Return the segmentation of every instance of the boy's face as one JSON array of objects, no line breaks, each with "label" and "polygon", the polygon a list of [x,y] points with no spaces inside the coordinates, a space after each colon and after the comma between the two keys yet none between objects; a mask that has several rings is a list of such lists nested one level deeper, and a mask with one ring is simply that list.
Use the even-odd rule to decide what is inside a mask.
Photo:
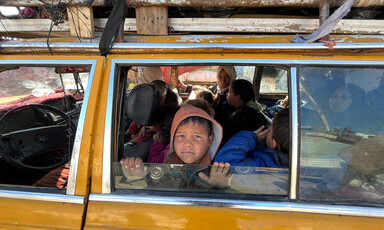
[{"label": "boy's face", "polygon": [[228,104],[232,106],[236,106],[237,103],[239,99],[239,95],[235,95],[234,91],[233,91],[232,87],[230,87],[228,92],[227,93],[226,97],[227,97]]},{"label": "boy's face", "polygon": [[204,155],[205,155],[210,147],[213,140],[213,135],[209,135],[207,128],[197,122],[191,122],[191,121],[187,123],[178,127],[175,134],[174,140],[174,144],[175,152],[184,163],[193,164],[191,163],[199,164]]}]

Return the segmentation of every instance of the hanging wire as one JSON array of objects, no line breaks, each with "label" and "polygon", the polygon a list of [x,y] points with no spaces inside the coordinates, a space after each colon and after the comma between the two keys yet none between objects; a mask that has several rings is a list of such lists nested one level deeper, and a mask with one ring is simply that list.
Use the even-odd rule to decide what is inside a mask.
[{"label": "hanging wire", "polygon": [[[52,31],[54,27],[54,26],[58,26],[59,24],[64,22],[64,16],[60,16],[59,13],[59,9],[61,4],[61,0],[55,5],[54,4],[54,0],[51,0],[50,4],[42,0],[38,0],[49,7],[49,12],[51,15],[51,23],[48,34],[47,39],[47,46],[49,51],[52,56],[53,54],[52,49],[51,49],[49,41],[51,36]],[[91,33],[91,31],[87,24],[79,17],[79,15],[70,8],[68,8],[68,5],[74,1],[72,0],[65,5],[64,4],[64,8],[67,8],[71,14],[72,18],[72,21],[75,25],[73,14],[75,14],[85,26],[88,32]],[[93,4],[94,0],[91,0],[83,4],[78,4],[83,5],[89,7]],[[75,27],[76,37],[78,38],[79,42],[81,42],[81,38],[78,32],[78,30],[76,26]],[[88,19],[84,13],[80,10],[78,10],[84,17],[84,18]]]},{"label": "hanging wire", "polygon": [[[69,8],[68,9],[70,12],[71,13],[72,21],[75,26],[74,25],[75,29],[76,35],[79,41],[80,42],[81,42],[81,38],[78,32],[78,30],[76,26],[76,24],[74,20],[73,14],[75,14],[80,21],[80,22],[84,24],[89,34],[91,34],[91,30],[90,29],[86,23],[86,21],[85,23],[80,16],[79,18],[79,14],[76,13],[73,9]],[[76,6],[77,11],[81,13],[85,19],[90,19],[77,7]],[[77,25],[80,26],[80,24]]]},{"label": "hanging wire", "polygon": [[[52,56],[53,54],[53,53],[50,46],[49,41],[53,27],[58,25],[59,24],[63,22],[64,21],[60,21],[58,15],[58,9],[61,2],[61,0],[59,0],[58,4],[55,6],[52,0],[51,3],[50,7],[51,19],[51,24],[47,38],[47,46],[49,51]],[[39,1],[43,2],[42,0]]]},{"label": "hanging wire", "polygon": [[[56,68],[59,75],[61,84],[63,88],[63,95],[64,93],[63,101],[67,109],[67,111],[70,111],[71,109],[69,104],[67,95],[66,94],[65,87],[62,74],[61,75],[61,71],[60,67],[58,67]],[[71,115],[68,115],[69,118],[68,123],[68,127],[71,127],[71,123],[73,124],[72,118]],[[69,138],[68,142],[68,148],[69,154],[71,151],[71,138]],[[75,135],[72,133],[68,134],[71,135]],[[71,129],[70,132],[72,131]]]},{"label": "hanging wire", "polygon": [[81,41],[78,31],[74,18],[73,14],[75,13],[76,14],[71,8],[68,8],[71,15],[72,23],[73,23],[76,34],[76,38],[77,37],[79,42],[81,42]]},{"label": "hanging wire", "polygon": [[76,93],[75,91],[74,95],[78,94],[83,96],[84,94],[84,90],[80,76],[79,71],[79,69],[77,68],[75,73],[73,73],[75,81],[76,87]]},{"label": "hanging wire", "polygon": [[64,83],[60,68],[58,66],[57,70],[60,78],[61,84],[63,88],[64,97],[63,98],[65,104],[68,112],[69,110],[70,112],[70,108],[68,100],[66,96],[65,86]]}]

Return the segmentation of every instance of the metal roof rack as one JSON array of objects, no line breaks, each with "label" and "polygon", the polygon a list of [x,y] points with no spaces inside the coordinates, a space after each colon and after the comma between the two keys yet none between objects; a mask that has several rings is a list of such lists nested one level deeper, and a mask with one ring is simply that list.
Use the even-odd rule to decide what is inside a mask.
[{"label": "metal roof rack", "polygon": [[[116,37],[115,42],[122,42],[126,41],[131,43],[147,41],[151,43],[150,38],[154,36],[167,35],[187,36],[196,35],[248,35],[252,36],[259,35],[282,35],[309,34],[315,31],[330,15],[332,7],[336,8],[347,2],[343,0],[241,0],[191,0],[187,1],[181,0],[125,0],[125,8],[136,13],[121,19],[120,33],[121,37]],[[54,17],[44,19],[40,18],[20,19],[0,19],[0,34],[7,40],[13,40],[25,42],[44,42],[48,37],[50,41],[61,42],[77,42],[97,44],[98,43],[109,19],[94,17],[94,9],[107,9],[114,0],[52,0],[47,1],[39,0],[0,0],[0,6],[29,7],[47,7],[51,9],[60,6],[64,8],[67,18],[59,20]],[[181,12],[186,9],[209,9],[213,12],[218,9],[236,9],[240,8],[251,9],[271,9],[280,7],[285,9],[292,8],[308,8],[318,12],[317,17],[279,15],[255,13],[249,14],[236,14],[229,17],[217,17],[217,13],[214,17],[180,17],[170,16],[169,9],[177,9]],[[345,35],[366,35],[376,39],[375,42],[384,42],[383,18],[358,20],[354,19],[342,19],[330,34],[334,36]],[[375,7],[384,11],[384,0],[354,0],[353,5],[357,10],[366,7]],[[148,36],[148,39],[137,40],[137,36]],[[94,52],[94,47],[90,50]]]}]

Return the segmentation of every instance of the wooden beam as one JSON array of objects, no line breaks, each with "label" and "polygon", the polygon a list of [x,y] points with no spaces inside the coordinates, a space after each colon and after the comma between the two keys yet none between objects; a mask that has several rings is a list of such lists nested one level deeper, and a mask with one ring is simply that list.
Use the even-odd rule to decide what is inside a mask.
[{"label": "wooden beam", "polygon": [[[313,33],[319,26],[319,19],[300,19],[286,18],[282,19],[274,18],[169,18],[168,22],[168,26],[172,28],[174,32],[217,32],[256,33],[296,34],[297,33]],[[362,35],[366,34],[379,35],[384,35],[383,24],[384,24],[384,20],[356,20],[342,19],[334,29],[331,34],[351,34]],[[126,18],[124,26],[124,31],[136,31],[136,26],[135,19]],[[95,22],[96,27],[101,28],[105,27],[106,19],[96,19]]]},{"label": "wooden beam", "polygon": [[[48,32],[51,26],[51,19],[1,19],[0,30],[2,32],[7,32],[5,31],[12,32]],[[68,21],[64,21],[64,22],[57,25],[52,28],[52,31],[68,32],[69,30],[69,25]]]},{"label": "wooden beam", "polygon": [[[214,19],[204,18],[169,18],[169,25],[176,32],[214,32],[259,33],[292,34],[301,33],[311,33],[317,29],[319,25],[319,19],[288,19],[265,18],[261,19],[247,18],[218,18]],[[354,20],[342,19],[330,34],[376,35],[384,35],[383,24],[384,26],[384,20]],[[51,19],[1,19],[0,32],[48,32],[51,24]],[[130,18],[126,18],[124,26],[124,31],[136,31],[136,19]],[[52,31],[63,32],[69,32],[70,30],[68,21],[53,27]],[[106,18],[94,19],[95,27],[102,30],[107,22]]]},{"label": "wooden beam", "polygon": [[154,7],[150,6],[152,7],[140,7],[136,8],[136,21],[137,33],[140,35],[167,35],[168,33],[168,9],[167,7],[159,6]]},{"label": "wooden beam", "polygon": [[67,10],[71,36],[74,36],[82,38],[95,38],[95,28],[94,23],[93,8],[91,7],[68,7]]}]

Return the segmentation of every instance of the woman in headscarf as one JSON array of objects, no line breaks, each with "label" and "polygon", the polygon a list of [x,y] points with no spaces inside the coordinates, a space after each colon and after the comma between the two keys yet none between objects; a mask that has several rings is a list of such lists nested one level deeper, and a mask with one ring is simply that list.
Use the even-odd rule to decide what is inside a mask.
[{"label": "woman in headscarf", "polygon": [[365,99],[365,93],[363,89],[353,84],[345,84],[335,87],[328,100],[328,104],[324,109],[324,114],[326,117],[329,125],[331,129],[336,127],[345,128],[350,128],[354,131],[365,131],[366,126],[365,123],[366,114],[363,113],[367,109],[367,105]]},{"label": "woman in headscarf", "polygon": [[232,81],[236,80],[237,76],[234,66],[219,66],[217,70],[217,83],[208,89],[216,95],[217,103],[216,101],[215,116],[215,120],[216,120],[221,124],[227,116],[228,114],[232,112],[234,108],[228,104],[227,100],[226,95],[229,89],[229,87]]},{"label": "woman in headscarf", "polygon": [[237,75],[234,66],[219,66],[217,70],[217,82],[216,84],[209,88],[211,92],[220,96],[220,100],[221,102],[226,101],[226,93],[228,92],[229,86],[232,81],[236,79]]},{"label": "woman in headscarf", "polygon": [[338,129],[341,131],[350,130],[354,132],[368,132],[372,127],[369,126],[369,113],[365,97],[365,91],[357,85],[344,83],[331,87],[330,93],[325,93],[322,99],[318,99],[318,107],[326,121],[326,125],[321,119],[320,115],[314,111],[310,112],[303,109],[301,114],[302,122],[305,126],[311,126],[315,130],[320,130],[327,128],[331,130]]}]

